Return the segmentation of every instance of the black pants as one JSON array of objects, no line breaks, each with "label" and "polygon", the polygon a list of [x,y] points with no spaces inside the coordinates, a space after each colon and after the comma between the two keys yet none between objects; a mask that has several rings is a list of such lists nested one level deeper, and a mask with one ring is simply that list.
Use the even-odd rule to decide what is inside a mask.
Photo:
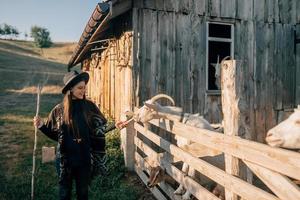
[{"label": "black pants", "polygon": [[90,171],[90,166],[86,165],[88,166],[72,167],[66,167],[60,168],[59,173],[59,199],[62,200],[69,200],[71,199],[72,187],[73,180],[75,180],[76,186],[76,190],[77,200],[88,200],[88,190]]}]

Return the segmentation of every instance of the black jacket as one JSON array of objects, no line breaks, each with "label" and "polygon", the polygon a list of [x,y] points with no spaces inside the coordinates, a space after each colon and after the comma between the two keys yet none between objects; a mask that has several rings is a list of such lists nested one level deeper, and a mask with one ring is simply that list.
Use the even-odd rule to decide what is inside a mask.
[{"label": "black jacket", "polygon": [[[57,154],[57,158],[61,160],[62,167],[64,167],[68,156],[64,147],[65,145],[65,138],[69,135],[69,130],[63,121],[63,105],[62,103],[55,106],[52,110],[49,115],[46,123],[40,129],[43,133],[53,140],[58,141]],[[104,117],[100,117],[104,115],[100,111],[95,104],[90,101],[86,100],[82,100],[87,104],[89,109],[96,114],[92,118],[91,126],[91,130],[87,130],[89,138],[89,143],[90,153],[96,155],[105,155],[105,133],[106,133],[115,128],[115,124],[108,124],[106,119]]]}]

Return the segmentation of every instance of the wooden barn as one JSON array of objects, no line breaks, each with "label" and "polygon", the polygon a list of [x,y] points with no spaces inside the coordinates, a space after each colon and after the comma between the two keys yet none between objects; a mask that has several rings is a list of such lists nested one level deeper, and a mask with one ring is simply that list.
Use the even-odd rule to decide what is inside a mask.
[{"label": "wooden barn", "polygon": [[[92,14],[86,26],[69,62],[69,69],[80,63],[82,69],[90,74],[87,96],[100,106],[101,110],[110,116],[119,119],[124,117],[124,111],[129,110],[142,106],[144,101],[159,93],[164,93],[173,97],[177,106],[183,107],[184,111],[190,113],[200,113],[211,123],[220,123],[223,117],[222,113],[220,79],[220,64],[223,59],[230,58],[235,60],[235,67],[239,72],[238,87],[243,109],[241,113],[249,131],[238,133],[241,137],[263,143],[267,130],[286,118],[300,102],[300,2],[296,0],[109,0],[98,4]],[[296,160],[300,157],[293,152],[286,154],[281,150],[274,150],[261,144],[246,143],[230,138],[221,138],[217,135],[213,136],[236,146],[253,148],[250,156],[246,152],[239,154],[237,150],[219,149],[224,152],[241,159],[251,157],[250,164],[245,160],[245,164],[254,171],[261,169],[255,165],[251,165],[252,162],[276,171],[272,175],[278,178],[281,173],[299,180],[299,170],[295,164],[283,161],[287,154]],[[252,193],[236,189],[242,184],[233,177],[228,177],[232,183],[214,176],[220,172],[212,170],[212,178],[228,189],[248,199],[268,199],[278,199],[249,187]],[[148,148],[140,139],[136,138],[128,141],[123,134],[123,145],[133,149],[126,149],[128,156],[134,156],[135,150],[133,143],[142,150],[159,155]],[[169,147],[164,146],[167,142],[162,144],[154,141],[162,141],[151,135],[152,141],[170,153],[189,156],[178,150],[171,152]],[[168,165],[167,172],[183,179],[181,172],[174,172],[174,167]],[[198,191],[201,186],[196,186],[190,183],[194,196],[198,197]],[[300,191],[288,183],[286,187],[297,192],[289,194],[299,195]],[[178,135],[184,129],[178,128],[173,131],[164,127],[162,128]],[[258,151],[271,152],[261,160]],[[216,148],[222,148],[216,144],[205,141],[205,145]],[[271,188],[281,188],[280,183],[276,186],[272,185],[273,181],[266,181]],[[275,191],[276,195],[285,199],[288,194]],[[135,131],[144,132],[139,125],[134,125]],[[165,192],[170,191],[169,187],[159,185]],[[142,159],[136,154],[134,163]],[[146,179],[140,171],[140,177]],[[165,199],[157,193],[158,198]],[[199,140],[205,138],[202,134]],[[197,162],[199,166],[206,165]],[[224,172],[224,178],[228,175]],[[273,162],[278,164],[269,164]]]},{"label": "wooden barn", "polygon": [[143,101],[158,93],[166,93],[175,99],[177,106],[183,107],[186,112],[203,114],[209,122],[220,122],[222,118],[220,92],[216,79],[215,67],[217,62],[228,56],[236,60],[238,64],[243,70],[243,77],[246,83],[243,89],[247,94],[247,102],[249,106],[249,119],[256,135],[252,135],[249,139],[263,141],[265,131],[283,119],[285,111],[289,111],[300,104],[300,4],[297,0],[282,0],[272,1],[262,0],[188,0],[180,1],[172,0],[113,0],[98,4],[86,26],[78,44],[69,63],[70,68],[81,62],[82,69],[89,72],[92,77],[89,86],[88,96],[98,103],[105,112],[114,117],[119,118],[122,112],[127,109],[142,105]]}]

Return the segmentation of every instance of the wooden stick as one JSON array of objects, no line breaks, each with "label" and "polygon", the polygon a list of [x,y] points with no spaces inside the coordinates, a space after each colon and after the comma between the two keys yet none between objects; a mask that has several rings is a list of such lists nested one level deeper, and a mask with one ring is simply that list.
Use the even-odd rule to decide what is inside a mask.
[{"label": "wooden stick", "polygon": [[[37,134],[38,128],[39,127],[35,126],[35,134],[34,141],[33,156],[33,160],[32,173],[31,190],[31,199],[33,200],[34,198],[34,189],[35,183],[36,161],[36,155],[37,139]],[[42,88],[39,84],[37,87],[37,100],[36,115],[35,114],[36,118],[39,114],[40,100],[40,96]]]}]

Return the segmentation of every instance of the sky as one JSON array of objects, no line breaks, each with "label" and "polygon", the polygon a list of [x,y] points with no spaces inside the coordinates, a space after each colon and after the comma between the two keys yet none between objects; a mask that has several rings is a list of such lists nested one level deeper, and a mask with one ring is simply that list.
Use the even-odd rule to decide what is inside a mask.
[{"label": "sky", "polygon": [[29,36],[31,26],[36,25],[49,29],[52,41],[57,42],[78,42],[79,39],[92,13],[96,6],[102,0],[0,0],[0,24],[6,23],[15,27],[21,32],[19,38],[24,40],[24,34],[26,31]]}]

